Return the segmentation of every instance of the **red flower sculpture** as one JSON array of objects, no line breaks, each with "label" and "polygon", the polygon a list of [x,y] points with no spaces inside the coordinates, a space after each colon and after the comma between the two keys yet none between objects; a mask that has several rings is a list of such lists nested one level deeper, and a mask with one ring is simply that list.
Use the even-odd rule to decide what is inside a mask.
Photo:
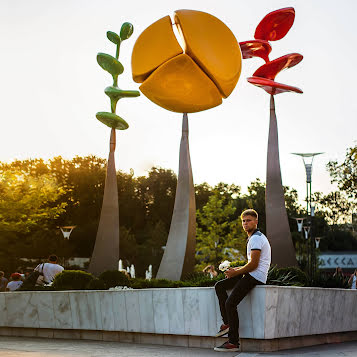
[{"label": "red flower sculpture", "polygon": [[275,82],[275,78],[278,73],[284,69],[292,67],[299,63],[304,57],[297,53],[288,54],[269,62],[269,54],[271,51],[271,46],[268,41],[274,41],[279,40],[285,36],[293,24],[295,17],[295,12],[293,8],[291,7],[274,11],[266,15],[258,25],[255,32],[255,40],[240,42],[241,51],[244,59],[255,57],[259,57],[265,60],[266,63],[256,70],[252,77],[247,78],[248,82],[262,88],[272,95],[290,91],[298,93],[303,93],[299,88],[288,85]]}]

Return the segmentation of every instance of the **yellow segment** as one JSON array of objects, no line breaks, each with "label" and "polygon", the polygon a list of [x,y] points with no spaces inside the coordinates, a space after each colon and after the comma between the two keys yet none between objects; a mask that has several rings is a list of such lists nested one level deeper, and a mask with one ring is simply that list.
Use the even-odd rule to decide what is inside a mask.
[{"label": "yellow segment", "polygon": [[166,16],[157,21],[144,30],[142,34],[138,38],[134,46],[132,56],[132,70],[133,80],[138,83],[142,83],[156,68],[168,60],[184,52],[183,51],[178,42],[173,31],[170,17]]},{"label": "yellow segment", "polygon": [[182,54],[166,62],[154,71],[143,83],[139,88],[145,96],[158,105],[168,110],[181,113],[190,113],[205,110],[216,106],[222,104],[222,97],[219,91],[215,85],[211,80],[187,54]]},{"label": "yellow segment", "polygon": [[240,76],[242,57],[239,45],[235,37],[231,31],[225,24],[215,17],[207,13],[191,10],[177,10],[175,13],[175,22],[180,32],[183,35],[186,46],[185,53],[195,60],[197,63],[215,83],[224,97],[228,97],[233,90]]}]

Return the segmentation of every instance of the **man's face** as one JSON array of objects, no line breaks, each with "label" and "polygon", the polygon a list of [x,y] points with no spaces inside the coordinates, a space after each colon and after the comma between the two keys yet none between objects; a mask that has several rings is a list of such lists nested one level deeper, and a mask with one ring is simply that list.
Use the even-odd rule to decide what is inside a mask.
[{"label": "man's face", "polygon": [[242,217],[242,224],[243,228],[246,233],[250,233],[254,231],[257,227],[258,222],[257,218],[254,217],[249,215],[246,215]]}]

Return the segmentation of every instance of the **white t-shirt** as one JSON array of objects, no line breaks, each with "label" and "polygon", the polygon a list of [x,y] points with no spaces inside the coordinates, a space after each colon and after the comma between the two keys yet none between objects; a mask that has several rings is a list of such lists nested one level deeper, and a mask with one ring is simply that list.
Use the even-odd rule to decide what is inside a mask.
[{"label": "white t-shirt", "polygon": [[354,275],[352,281],[351,289],[356,289],[356,279],[357,281],[356,275]]},{"label": "white t-shirt", "polygon": [[44,263],[42,268],[42,263],[35,268],[36,272],[37,271],[43,272],[43,279],[40,279],[41,277],[40,275],[39,279],[37,282],[38,283],[40,283],[40,280],[44,280],[44,282],[48,283],[52,282],[55,276],[63,271],[64,269],[63,267],[57,264],[49,263]]},{"label": "white t-shirt", "polygon": [[270,266],[271,260],[271,249],[270,244],[267,238],[264,234],[259,231],[255,231],[249,239],[247,246],[247,252],[248,262],[252,261],[251,260],[251,250],[260,250],[261,252],[258,267],[254,270],[248,273],[257,280],[265,284],[267,280],[268,271]]},{"label": "white t-shirt", "polygon": [[7,284],[7,288],[11,291],[14,291],[18,289],[23,283],[24,282],[20,280],[18,281],[11,281]]}]

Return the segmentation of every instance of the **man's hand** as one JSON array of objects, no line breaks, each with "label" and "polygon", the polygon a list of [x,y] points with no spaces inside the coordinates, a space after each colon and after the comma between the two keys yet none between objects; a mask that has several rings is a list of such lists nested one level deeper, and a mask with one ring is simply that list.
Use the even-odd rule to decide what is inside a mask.
[{"label": "man's hand", "polygon": [[237,272],[235,268],[230,268],[225,271],[225,275],[227,278],[231,278],[237,275]]}]

